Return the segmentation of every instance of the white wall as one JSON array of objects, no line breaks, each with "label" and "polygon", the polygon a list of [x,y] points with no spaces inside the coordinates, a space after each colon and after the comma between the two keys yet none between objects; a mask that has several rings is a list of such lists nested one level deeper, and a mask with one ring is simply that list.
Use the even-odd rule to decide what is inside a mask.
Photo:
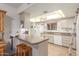
[{"label": "white wall", "polygon": [[0,9],[6,11],[7,13],[6,14],[11,17],[16,16],[16,9],[9,6],[5,4],[1,3],[0,4]]},{"label": "white wall", "polygon": [[15,35],[18,30],[19,33],[20,29],[20,19],[18,15],[16,18],[15,16],[13,21],[12,19],[12,33],[11,31],[12,35]]},{"label": "white wall", "polygon": [[16,8],[14,8],[3,3],[0,3],[0,8],[1,10],[5,10],[7,13],[5,14],[13,18],[12,23],[12,34],[17,33],[15,32],[19,30],[19,18],[20,20],[18,13],[17,15],[17,11]]},{"label": "white wall", "polygon": [[[14,35],[18,30],[19,32],[19,25],[20,27],[19,23],[20,25],[20,20],[19,16],[16,11],[16,9],[12,7],[2,3],[2,5],[0,2],[0,9],[3,10],[7,11],[7,14],[5,15],[9,16],[9,17],[5,17],[5,35],[4,36],[6,44],[7,43],[11,43],[11,39],[9,39],[10,35],[10,30],[12,35],[13,34]],[[16,39],[14,42],[14,48],[16,45],[15,44],[19,43],[18,42]],[[10,17],[11,17],[11,19],[9,18]]]},{"label": "white wall", "polygon": [[4,39],[6,43],[10,42],[10,36],[12,25],[12,18],[11,18],[8,16],[7,15],[4,19]]},{"label": "white wall", "polygon": [[[4,19],[4,38],[6,42],[8,42],[12,28],[12,18],[8,17],[10,16],[5,16]],[[0,39],[2,39],[2,34],[0,32]]]}]

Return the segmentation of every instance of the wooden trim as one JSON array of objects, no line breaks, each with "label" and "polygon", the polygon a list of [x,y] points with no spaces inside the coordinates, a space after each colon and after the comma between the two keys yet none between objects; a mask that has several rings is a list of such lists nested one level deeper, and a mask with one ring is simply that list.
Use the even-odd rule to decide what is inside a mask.
[{"label": "wooden trim", "polygon": [[6,12],[2,10],[0,10],[0,32],[3,32],[4,30],[4,16]]}]

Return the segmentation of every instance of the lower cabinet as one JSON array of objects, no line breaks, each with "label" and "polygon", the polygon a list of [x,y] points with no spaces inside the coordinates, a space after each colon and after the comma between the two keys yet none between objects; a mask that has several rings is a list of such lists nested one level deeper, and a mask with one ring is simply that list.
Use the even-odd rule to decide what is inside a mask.
[{"label": "lower cabinet", "polygon": [[54,43],[54,36],[53,35],[48,37],[49,39],[48,43],[49,42],[50,43]]},{"label": "lower cabinet", "polygon": [[62,45],[68,47],[69,47],[70,43],[72,39],[72,37],[70,36],[62,36]]},{"label": "lower cabinet", "polygon": [[[70,43],[72,39],[72,36],[68,35],[70,36],[66,35],[48,35],[50,36],[45,36],[49,38],[49,41],[47,42],[52,43],[59,45],[67,47],[69,47]],[[74,40],[73,43],[72,48],[76,49],[76,40]]]},{"label": "lower cabinet", "polygon": [[62,36],[60,35],[53,35],[48,37],[49,39],[49,43],[53,43],[58,45],[62,45]]},{"label": "lower cabinet", "polygon": [[[62,36],[62,45],[68,47],[69,47],[70,44],[72,39],[72,36]],[[76,49],[76,40],[73,40],[73,43],[72,48]]]},{"label": "lower cabinet", "polygon": [[54,35],[54,44],[62,45],[62,36],[60,35]]}]

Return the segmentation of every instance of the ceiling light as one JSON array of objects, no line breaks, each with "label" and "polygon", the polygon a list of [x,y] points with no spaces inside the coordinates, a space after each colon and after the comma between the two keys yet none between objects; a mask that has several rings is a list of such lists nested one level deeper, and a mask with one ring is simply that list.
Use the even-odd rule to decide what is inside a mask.
[{"label": "ceiling light", "polygon": [[52,13],[49,13],[47,17],[47,20],[51,19],[55,19],[65,17],[62,11],[60,10],[56,11]]},{"label": "ceiling light", "polygon": [[51,15],[47,16],[47,20],[52,19],[61,18],[62,16],[58,14],[53,14],[55,15]]},{"label": "ceiling light", "polygon": [[31,22],[38,22],[46,20],[55,19],[61,18],[66,16],[63,14],[62,10],[57,10],[59,11],[50,12],[52,13],[47,13],[47,11],[44,11],[46,14],[40,16],[30,19]]}]

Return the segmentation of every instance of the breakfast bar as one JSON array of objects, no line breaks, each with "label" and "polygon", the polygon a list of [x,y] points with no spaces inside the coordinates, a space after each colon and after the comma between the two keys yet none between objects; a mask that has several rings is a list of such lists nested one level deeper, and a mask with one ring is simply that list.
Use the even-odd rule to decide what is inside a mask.
[{"label": "breakfast bar", "polygon": [[39,38],[30,38],[32,37],[24,38],[23,36],[21,37],[22,36],[16,38],[21,42],[19,43],[25,43],[27,45],[32,47],[32,56],[47,56],[48,54],[48,38],[41,37]]}]

